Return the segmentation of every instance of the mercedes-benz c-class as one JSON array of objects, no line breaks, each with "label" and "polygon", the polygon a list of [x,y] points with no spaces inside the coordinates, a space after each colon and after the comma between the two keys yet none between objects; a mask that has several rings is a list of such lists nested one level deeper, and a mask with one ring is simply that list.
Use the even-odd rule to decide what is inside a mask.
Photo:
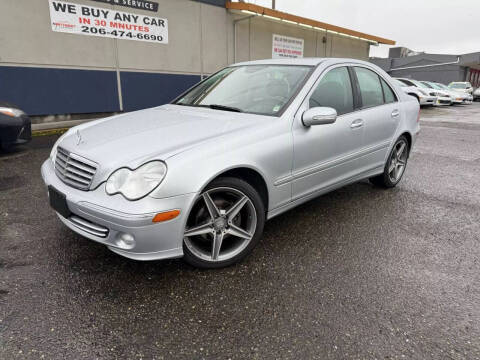
[{"label": "mercedes-benz c-class", "polygon": [[416,99],[404,93],[392,78],[372,63],[349,59],[305,58],[256,61],[234,64],[215,73],[181,95],[170,104],[90,122],[73,128],[59,138],[41,169],[43,179],[48,188],[49,201],[61,221],[76,233],[105,245],[116,253],[132,259],[151,260],[181,257],[194,266],[209,268],[227,266],[245,257],[260,241],[265,221],[317,196],[362,179],[369,179],[375,185],[387,188],[395,187],[403,177],[419,128],[419,105]]}]

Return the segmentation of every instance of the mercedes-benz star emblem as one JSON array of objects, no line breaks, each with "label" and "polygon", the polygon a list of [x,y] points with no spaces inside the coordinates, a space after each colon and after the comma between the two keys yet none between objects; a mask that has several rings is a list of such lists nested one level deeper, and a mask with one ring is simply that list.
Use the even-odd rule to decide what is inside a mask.
[{"label": "mercedes-benz star emblem", "polygon": [[79,129],[78,131],[77,129],[76,134],[77,142],[76,144],[77,146],[81,144],[83,142],[82,139]]}]

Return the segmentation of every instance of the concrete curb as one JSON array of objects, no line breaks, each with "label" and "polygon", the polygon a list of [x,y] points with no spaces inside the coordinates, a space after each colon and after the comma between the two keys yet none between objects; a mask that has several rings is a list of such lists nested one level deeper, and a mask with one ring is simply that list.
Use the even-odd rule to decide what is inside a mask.
[{"label": "concrete curb", "polygon": [[60,121],[36,124],[32,124],[32,131],[38,131],[55,129],[59,129],[68,128],[97,119],[81,119],[79,120]]},{"label": "concrete curb", "polygon": [[84,123],[99,119],[81,119],[79,120],[74,120],[53,122],[37,124],[32,124],[32,136],[36,137],[39,136],[45,136],[62,134],[70,128]]}]

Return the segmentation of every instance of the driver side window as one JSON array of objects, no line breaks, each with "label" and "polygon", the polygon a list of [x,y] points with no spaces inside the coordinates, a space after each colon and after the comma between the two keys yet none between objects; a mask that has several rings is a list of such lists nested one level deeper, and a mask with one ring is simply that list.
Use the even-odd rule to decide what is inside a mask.
[{"label": "driver side window", "polygon": [[312,94],[309,100],[309,107],[330,107],[335,109],[338,115],[346,114],[353,111],[354,107],[352,87],[349,74],[347,67],[340,67],[329,71],[321,80]]}]

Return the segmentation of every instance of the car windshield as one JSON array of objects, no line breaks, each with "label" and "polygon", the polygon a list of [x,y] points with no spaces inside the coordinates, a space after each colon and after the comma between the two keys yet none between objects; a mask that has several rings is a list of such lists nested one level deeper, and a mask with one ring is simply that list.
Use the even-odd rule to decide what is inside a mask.
[{"label": "car windshield", "polygon": [[462,83],[454,83],[450,85],[451,88],[458,89],[465,89],[467,88],[466,84]]},{"label": "car windshield", "polygon": [[432,88],[430,87],[419,81],[418,81],[411,79],[412,80],[408,80],[411,81],[416,87],[430,89]]},{"label": "car windshield", "polygon": [[446,90],[450,90],[447,86],[443,84],[437,83],[436,85],[441,89]]},{"label": "car windshield", "polygon": [[442,89],[438,84],[434,83],[427,83],[430,85],[435,89],[437,89],[442,90]]},{"label": "car windshield", "polygon": [[272,65],[249,65],[226,68],[211,76],[186,93],[173,103],[179,105],[209,107],[213,109],[269,115],[276,115],[280,114],[309,74],[312,69],[312,66]]},{"label": "car windshield", "polygon": [[424,87],[431,89],[435,87],[431,84],[426,82],[421,82],[422,85],[424,85]]},{"label": "car windshield", "polygon": [[410,86],[405,83],[399,80],[395,79],[394,78],[394,82],[398,85],[402,87],[407,87]]}]

